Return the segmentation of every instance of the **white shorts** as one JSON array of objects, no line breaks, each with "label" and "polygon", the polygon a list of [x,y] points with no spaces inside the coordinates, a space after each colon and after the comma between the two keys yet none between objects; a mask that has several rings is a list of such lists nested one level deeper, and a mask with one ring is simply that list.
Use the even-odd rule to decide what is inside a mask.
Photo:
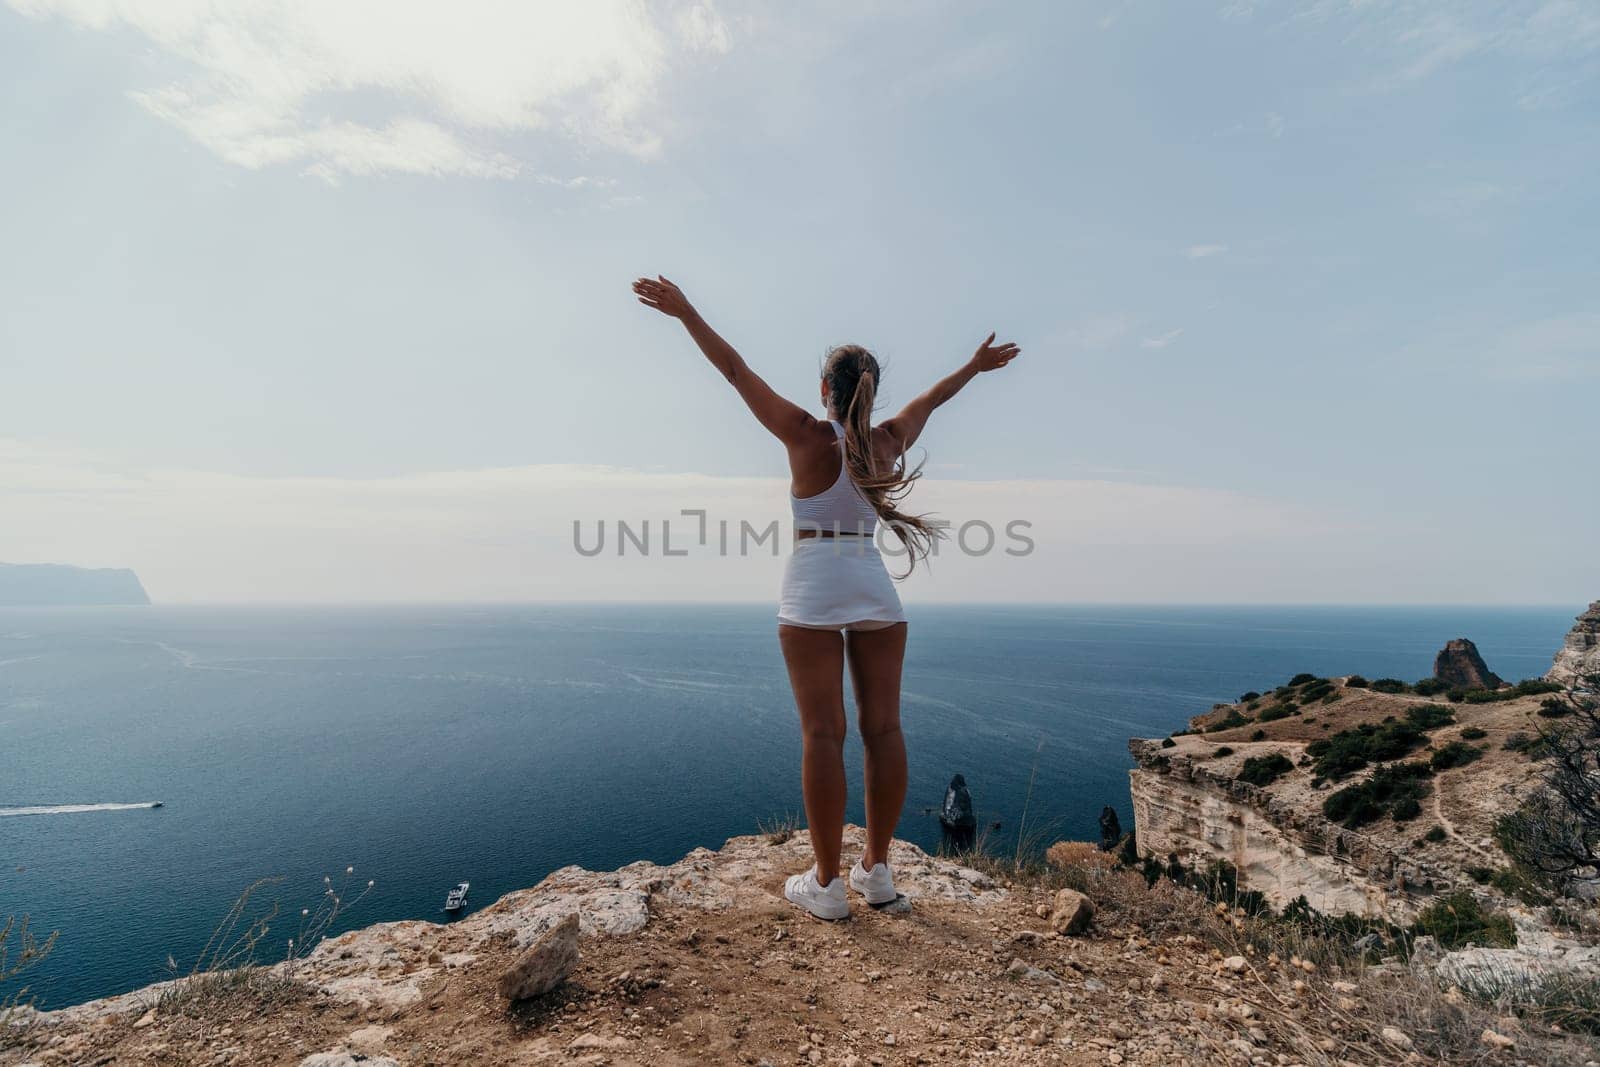
[{"label": "white shorts", "polygon": [[877,630],[907,621],[900,599],[881,555],[871,538],[845,537],[815,537],[798,540],[785,567],[778,614],[780,624],[827,630]]}]

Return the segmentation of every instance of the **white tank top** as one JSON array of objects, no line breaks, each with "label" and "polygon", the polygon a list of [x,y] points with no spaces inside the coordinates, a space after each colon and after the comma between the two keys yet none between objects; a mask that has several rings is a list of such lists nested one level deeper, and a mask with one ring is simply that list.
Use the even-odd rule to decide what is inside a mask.
[{"label": "white tank top", "polygon": [[818,494],[803,498],[789,495],[796,528],[866,535],[870,535],[875,531],[878,515],[850,476],[844,453],[844,429],[840,423],[830,420],[840,450],[840,472],[832,486]]}]

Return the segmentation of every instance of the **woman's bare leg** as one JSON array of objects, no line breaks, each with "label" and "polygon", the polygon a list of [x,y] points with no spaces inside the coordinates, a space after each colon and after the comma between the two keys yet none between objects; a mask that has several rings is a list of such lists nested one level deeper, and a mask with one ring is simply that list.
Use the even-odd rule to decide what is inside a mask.
[{"label": "woman's bare leg", "polygon": [[805,809],[820,884],[826,885],[839,875],[841,843],[846,800],[846,787],[842,751],[846,726],[843,703],[844,637],[835,631],[779,625],[779,637],[801,723],[803,741],[802,784]]},{"label": "woman's bare leg", "polygon": [[850,631],[846,636],[846,649],[858,711],[858,722],[864,748],[864,774],[867,847],[862,863],[869,871],[875,864],[887,861],[887,850],[902,811],[907,787],[906,751],[900,723],[901,678],[908,627],[904,622],[889,627],[870,631]]}]

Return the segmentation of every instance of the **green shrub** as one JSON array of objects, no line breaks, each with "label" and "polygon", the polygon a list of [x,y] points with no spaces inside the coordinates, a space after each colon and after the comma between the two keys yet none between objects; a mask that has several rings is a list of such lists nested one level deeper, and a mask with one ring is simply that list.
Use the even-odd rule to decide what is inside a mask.
[{"label": "green shrub", "polygon": [[1560,718],[1569,715],[1573,710],[1570,704],[1556,697],[1548,697],[1540,703],[1537,715],[1546,718]]},{"label": "green shrub", "polygon": [[1407,796],[1396,801],[1391,810],[1391,817],[1396,822],[1408,821],[1417,817],[1423,812],[1420,803],[1416,798]]},{"label": "green shrub", "polygon": [[1443,842],[1447,836],[1446,832],[1442,826],[1436,825],[1428,830],[1423,836],[1423,840],[1433,843]]},{"label": "green shrub", "polygon": [[1323,680],[1302,689],[1300,695],[1300,701],[1308,704],[1323,699],[1331,694],[1334,690],[1331,684]]},{"label": "green shrub", "polygon": [[1481,740],[1487,736],[1487,732],[1481,728],[1475,727],[1466,727],[1461,731],[1460,736],[1462,740],[1467,741]]},{"label": "green shrub", "polygon": [[1342,692],[1334,691],[1323,697],[1321,702],[1326,705],[1340,701],[1343,697]]},{"label": "green shrub", "polygon": [[1161,748],[1171,748],[1176,746],[1176,741],[1171,737],[1166,737],[1161,742]]},{"label": "green shrub", "polygon": [[1257,717],[1257,721],[1264,723],[1280,720],[1288,717],[1296,711],[1296,706],[1292,703],[1271,706],[1261,711]]},{"label": "green shrub", "polygon": [[1432,696],[1446,691],[1448,687],[1445,683],[1434,677],[1418,680],[1412,687],[1415,693],[1422,696]]},{"label": "green shrub", "polygon": [[1377,692],[1389,694],[1401,694],[1409,692],[1410,688],[1405,682],[1392,678],[1383,678],[1371,682],[1370,688]]},{"label": "green shrub", "polygon": [[1347,688],[1368,688],[1371,684],[1366,678],[1360,675],[1351,675],[1344,683]]},{"label": "green shrub", "polygon": [[1257,742],[1264,740],[1267,736],[1265,730],[1258,729],[1251,734],[1250,741]]},{"label": "green shrub", "polygon": [[1308,673],[1300,673],[1293,677],[1288,684],[1292,687],[1296,687],[1319,681],[1318,676]]},{"label": "green shrub", "polygon": [[1234,750],[1231,747],[1223,746],[1216,749],[1212,754],[1212,758],[1221,758],[1232,755]]},{"label": "green shrub", "polygon": [[1459,703],[1463,702],[1467,691],[1461,688],[1452,688],[1447,693],[1447,699],[1452,703]]},{"label": "green shrub", "polygon": [[1241,715],[1236,711],[1230,711],[1230,713],[1222,719],[1206,728],[1206,733],[1217,732],[1242,726],[1252,721]]},{"label": "green shrub", "polygon": [[1260,699],[1261,694],[1254,691],[1249,691],[1239,696],[1237,703],[1242,704],[1246,704]]},{"label": "green shrub", "polygon": [[1293,770],[1293,763],[1281,753],[1273,753],[1263,757],[1250,757],[1246,759],[1238,776],[1238,780],[1260,787],[1265,787],[1283,775]]},{"label": "green shrub", "polygon": [[[1399,821],[1420,815],[1420,800],[1431,792],[1431,785],[1425,780],[1433,774],[1428,766],[1420,762],[1390,764],[1380,768],[1367,781],[1343,788],[1328,797],[1323,806],[1324,815],[1351,830],[1377,820],[1387,813]],[[1396,813],[1409,811],[1414,803],[1418,810],[1405,815]]]},{"label": "green shrub", "polygon": [[1426,736],[1411,723],[1388,722],[1380,725],[1363,724],[1316,741],[1307,747],[1307,752],[1314,760],[1315,775],[1319,778],[1338,780],[1372,763],[1398,759],[1409,754],[1425,742]]},{"label": "green shrub", "polygon": [[1468,704],[1481,704],[1497,702],[1503,699],[1497,691],[1481,689],[1468,689],[1463,695],[1463,700]]},{"label": "green shrub", "polygon": [[1420,731],[1428,731],[1446,725],[1452,725],[1455,721],[1451,708],[1435,703],[1414,706],[1406,710],[1406,721]]},{"label": "green shrub", "polygon": [[1543,738],[1523,732],[1516,732],[1509,736],[1504,743],[1503,749],[1528,755],[1532,759],[1540,759],[1547,748]]},{"label": "green shrub", "polygon": [[1480,749],[1460,741],[1452,741],[1435,751],[1430,759],[1430,766],[1436,771],[1465,766],[1479,759],[1483,754]]},{"label": "green shrub", "polygon": [[1431,935],[1443,949],[1452,950],[1471,944],[1499,947],[1513,947],[1516,943],[1515,929],[1509,917],[1500,913],[1486,912],[1469,890],[1460,890],[1437,901],[1423,910],[1413,928],[1413,933]]}]

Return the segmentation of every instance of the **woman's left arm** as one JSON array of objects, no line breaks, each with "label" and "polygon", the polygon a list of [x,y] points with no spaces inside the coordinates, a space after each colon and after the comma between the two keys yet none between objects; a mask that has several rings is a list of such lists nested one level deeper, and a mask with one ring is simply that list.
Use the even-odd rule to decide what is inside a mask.
[{"label": "woman's left arm", "polygon": [[639,278],[632,287],[640,302],[680,321],[709,361],[734,387],[759,422],[785,445],[796,444],[806,439],[817,420],[802,408],[779,394],[748,366],[743,357],[700,316],[678,287],[663,276],[653,279]]}]

